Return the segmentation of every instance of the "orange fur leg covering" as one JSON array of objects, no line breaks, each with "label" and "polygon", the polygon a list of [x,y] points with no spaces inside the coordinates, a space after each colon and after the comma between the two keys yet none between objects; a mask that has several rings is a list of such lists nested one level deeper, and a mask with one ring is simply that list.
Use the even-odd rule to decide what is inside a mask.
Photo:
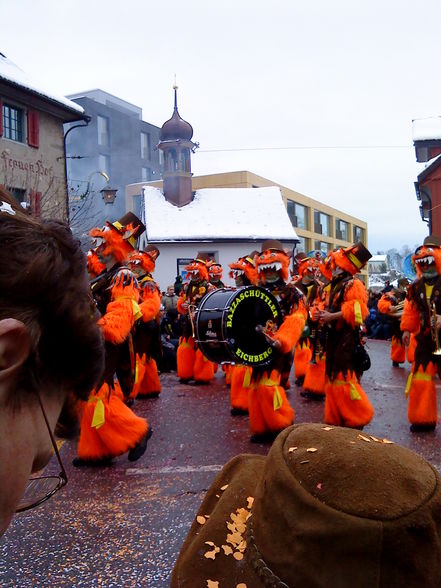
[{"label": "orange fur leg covering", "polygon": [[289,403],[284,389],[280,384],[280,373],[273,369],[269,378],[266,372],[256,381],[249,395],[249,412],[251,433],[259,435],[269,432],[277,432],[282,430],[292,424],[295,416],[294,410]]},{"label": "orange fur leg covering", "polygon": [[406,391],[408,394],[408,419],[411,424],[420,425],[436,425],[437,421],[437,403],[435,383],[434,379],[437,371],[433,363],[429,362],[425,371],[420,365],[418,371],[410,374]]},{"label": "orange fur leg covering", "polygon": [[199,349],[197,349],[195,355],[193,370],[193,376],[195,381],[200,382],[207,383],[211,381],[214,377],[214,363],[207,359]]},{"label": "orange fur leg covering", "polygon": [[315,364],[308,364],[307,370],[303,384],[304,390],[310,393],[315,394],[319,396],[325,396],[326,370],[326,360],[325,356],[323,356],[318,358]]},{"label": "orange fur leg covering", "polygon": [[411,333],[409,346],[407,348],[407,360],[410,364],[414,362],[416,346],[417,346],[417,342],[414,334],[412,334]]},{"label": "orange fur leg covering", "polygon": [[156,361],[152,358],[146,360],[145,364],[145,368],[143,377],[140,383],[139,392],[139,398],[146,398],[152,395],[157,396],[161,391],[161,385],[158,373]]},{"label": "orange fur leg covering", "polygon": [[251,376],[252,368],[244,365],[234,365],[232,368],[231,379],[230,402],[232,408],[239,409],[244,411],[248,411],[248,396],[251,384]]},{"label": "orange fur leg covering", "polygon": [[401,363],[405,363],[405,348],[401,341],[395,337],[392,337],[391,344],[391,348],[390,357],[393,362]]},{"label": "orange fur leg covering", "polygon": [[136,363],[135,382],[131,393],[130,394],[130,399],[135,399],[138,395],[140,386],[144,376],[145,370],[145,365],[146,359],[144,354],[141,359],[137,354],[136,359]]},{"label": "orange fur leg covering", "polygon": [[367,425],[372,419],[374,414],[374,410],[366,394],[363,390],[356,376],[353,372],[347,372],[346,377],[341,373],[338,374],[337,378],[331,381],[328,379],[326,383],[325,390],[326,395],[325,402],[325,423],[333,425],[358,428]]},{"label": "orange fur leg covering", "polygon": [[177,374],[178,378],[186,380],[187,379],[193,379],[193,368],[195,357],[195,351],[194,340],[192,336],[187,339],[182,336],[179,341],[179,345],[177,351]]},{"label": "orange fur leg covering", "polygon": [[294,360],[295,374],[295,379],[305,376],[307,371],[308,365],[312,357],[312,351],[311,346],[308,340],[302,340],[297,343],[295,350]]},{"label": "orange fur leg covering", "polygon": [[84,408],[81,424],[81,431],[78,446],[78,456],[85,460],[95,460],[115,457],[121,455],[137,445],[148,432],[148,425],[146,420],[135,415],[112,390],[109,397],[109,386],[105,383],[96,393],[92,395]]}]

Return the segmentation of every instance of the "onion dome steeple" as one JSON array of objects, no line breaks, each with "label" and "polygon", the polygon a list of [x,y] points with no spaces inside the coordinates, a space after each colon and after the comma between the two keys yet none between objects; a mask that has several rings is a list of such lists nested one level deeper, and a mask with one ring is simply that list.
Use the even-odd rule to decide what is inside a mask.
[{"label": "onion dome steeple", "polygon": [[193,130],[192,126],[179,115],[177,104],[177,87],[175,83],[174,87],[174,109],[172,117],[163,124],[160,134],[160,141],[157,147],[164,153],[163,184],[163,190],[166,200],[179,207],[184,206],[192,201],[193,196],[192,191],[191,154],[198,147],[197,143],[192,142]]},{"label": "onion dome steeple", "polygon": [[164,123],[161,129],[160,138],[161,141],[177,140],[178,139],[191,141],[193,134],[193,128],[189,123],[182,119],[178,112],[177,101],[177,91],[178,87],[174,84],[174,109],[172,117]]}]

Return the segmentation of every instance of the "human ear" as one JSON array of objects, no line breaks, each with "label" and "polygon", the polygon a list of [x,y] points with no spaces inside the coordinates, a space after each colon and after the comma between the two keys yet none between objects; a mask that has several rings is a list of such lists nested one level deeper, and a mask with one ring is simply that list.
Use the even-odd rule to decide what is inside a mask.
[{"label": "human ear", "polygon": [[14,375],[21,367],[29,356],[30,350],[30,339],[28,331],[26,327],[22,322],[12,318],[0,320],[0,381],[5,380]]}]

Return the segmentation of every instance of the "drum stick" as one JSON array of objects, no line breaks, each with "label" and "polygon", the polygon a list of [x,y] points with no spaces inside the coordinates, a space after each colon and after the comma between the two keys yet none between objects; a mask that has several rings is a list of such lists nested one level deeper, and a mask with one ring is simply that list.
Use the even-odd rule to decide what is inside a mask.
[{"label": "drum stick", "polygon": [[276,349],[280,349],[281,347],[281,342],[276,339],[275,339],[271,336],[265,331],[265,327],[262,325],[257,325],[255,328],[256,332],[263,335],[267,341],[272,347]]}]

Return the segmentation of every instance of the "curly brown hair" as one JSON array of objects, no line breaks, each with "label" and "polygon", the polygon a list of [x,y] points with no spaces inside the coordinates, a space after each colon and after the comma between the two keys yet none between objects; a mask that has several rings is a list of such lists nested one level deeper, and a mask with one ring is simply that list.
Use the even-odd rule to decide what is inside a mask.
[{"label": "curly brown hair", "polygon": [[[70,391],[80,398],[86,398],[100,377],[104,363],[104,346],[87,279],[85,257],[67,225],[59,221],[34,219],[23,210],[9,193],[0,186],[0,319],[14,318],[26,324],[31,340],[31,352],[20,374],[19,390],[32,391],[36,389]],[[22,396],[14,400],[23,400]],[[6,206],[1,207],[2,201]]]}]

